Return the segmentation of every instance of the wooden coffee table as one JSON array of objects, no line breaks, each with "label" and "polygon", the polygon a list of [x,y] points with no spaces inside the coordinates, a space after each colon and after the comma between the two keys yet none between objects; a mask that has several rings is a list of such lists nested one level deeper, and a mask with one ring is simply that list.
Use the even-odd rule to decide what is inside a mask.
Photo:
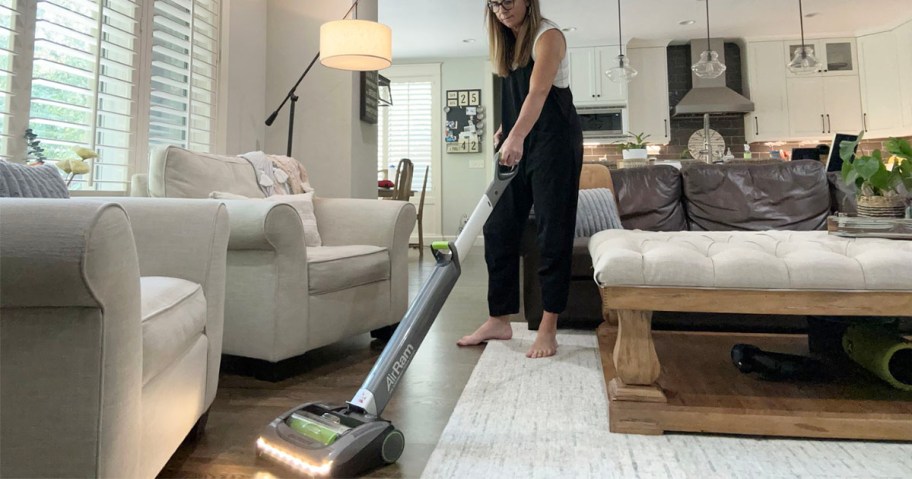
[{"label": "wooden coffee table", "polygon": [[840,215],[827,217],[827,229],[829,234],[846,237],[859,237],[896,239],[905,240],[912,240],[912,219],[878,218]]}]

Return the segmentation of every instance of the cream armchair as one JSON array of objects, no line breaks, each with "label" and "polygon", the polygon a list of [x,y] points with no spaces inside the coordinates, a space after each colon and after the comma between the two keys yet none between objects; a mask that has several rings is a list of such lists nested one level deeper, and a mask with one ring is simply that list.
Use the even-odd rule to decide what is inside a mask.
[{"label": "cream armchair", "polygon": [[228,221],[226,208],[217,201],[158,200],[132,198],[60,200],[0,199],[0,457],[0,477],[155,477],[189,432],[203,428],[206,413],[215,396],[221,355]]},{"label": "cream armchair", "polygon": [[[347,337],[381,329],[399,322],[408,306],[408,241],[417,219],[414,205],[405,202],[316,197],[313,203],[322,247],[305,246],[303,223],[296,209],[287,204],[257,199],[224,200],[229,212],[231,227],[227,265],[227,288],[223,353],[277,363]],[[205,198],[215,191],[262,198],[253,167],[241,158],[196,153],[174,147],[169,147],[152,155],[149,175],[138,175],[133,178],[132,196]],[[269,378],[284,375],[283,368],[264,368],[259,364],[257,374]]]}]

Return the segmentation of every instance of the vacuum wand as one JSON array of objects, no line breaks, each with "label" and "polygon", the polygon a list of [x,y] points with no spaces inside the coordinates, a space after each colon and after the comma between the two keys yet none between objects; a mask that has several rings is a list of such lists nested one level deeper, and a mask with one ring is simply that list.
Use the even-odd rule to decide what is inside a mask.
[{"label": "vacuum wand", "polygon": [[372,415],[380,415],[387,404],[395,387],[440,311],[461,273],[460,258],[465,258],[477,238],[482,232],[484,224],[509,183],[518,171],[516,167],[506,167],[500,164],[500,152],[494,154],[495,176],[454,243],[434,242],[431,247],[437,262],[434,269],[406,313],[377,362],[354,397],[348,404]]}]

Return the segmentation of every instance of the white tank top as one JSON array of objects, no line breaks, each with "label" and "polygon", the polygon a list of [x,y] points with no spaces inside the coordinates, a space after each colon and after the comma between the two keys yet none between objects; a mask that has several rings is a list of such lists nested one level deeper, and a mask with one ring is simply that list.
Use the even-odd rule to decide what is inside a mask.
[{"label": "white tank top", "polygon": [[[565,44],[565,49],[564,56],[560,63],[553,85],[560,88],[564,88],[569,87],[569,56],[567,53]],[[544,19],[541,24],[534,40],[532,54],[532,61],[536,60],[535,46],[543,33],[549,30],[554,29],[560,30],[558,26],[550,20]]]}]

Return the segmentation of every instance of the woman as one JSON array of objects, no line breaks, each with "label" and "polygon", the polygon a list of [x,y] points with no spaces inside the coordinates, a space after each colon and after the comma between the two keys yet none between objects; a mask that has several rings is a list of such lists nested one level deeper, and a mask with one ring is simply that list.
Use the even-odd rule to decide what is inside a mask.
[{"label": "woman", "polygon": [[565,39],[556,24],[541,17],[539,0],[488,0],[486,14],[492,63],[500,76],[504,77],[502,89],[502,123],[494,137],[495,144],[500,144],[501,164],[520,168],[504,193],[484,226],[485,254],[489,277],[488,293],[489,319],[473,333],[457,341],[460,346],[476,345],[491,339],[509,340],[513,335],[508,318],[519,311],[519,252],[520,238],[533,204],[538,225],[538,242],[541,254],[540,274],[543,304],[543,315],[536,338],[526,357],[535,358],[551,356],[557,352],[556,332],[558,315],[565,309],[568,295],[579,177],[582,164],[582,132],[569,87],[569,64]]}]

